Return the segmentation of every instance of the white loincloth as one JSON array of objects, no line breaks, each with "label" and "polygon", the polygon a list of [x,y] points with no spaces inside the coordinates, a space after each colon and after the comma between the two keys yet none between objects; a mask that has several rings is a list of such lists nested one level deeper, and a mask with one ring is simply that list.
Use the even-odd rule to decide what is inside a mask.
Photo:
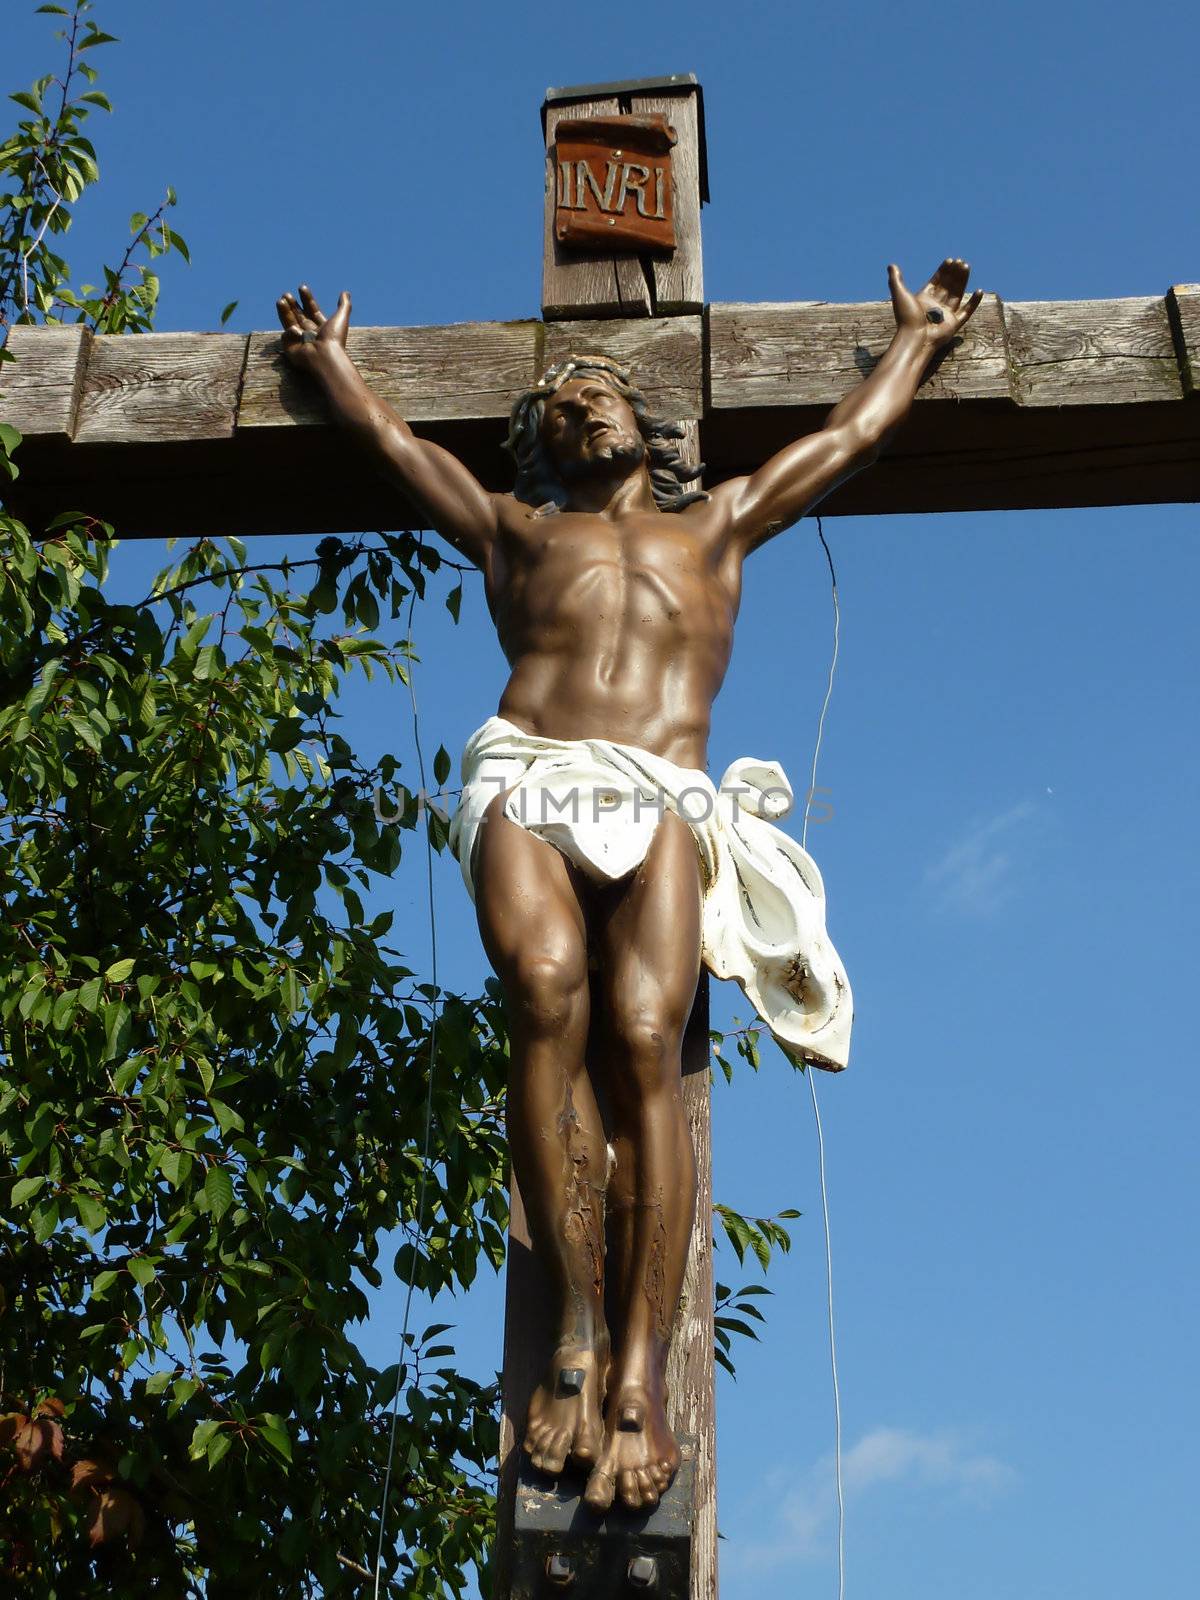
[{"label": "white loincloth", "polygon": [[792,809],[792,789],[779,765],[746,757],[731,764],[717,789],[704,772],[685,768],[635,747],[601,739],[557,740],[530,735],[502,718],[492,717],[469,739],[462,757],[462,797],[450,828],[450,839],[473,899],[474,847],[488,804],[508,790],[504,811],[510,819],[551,844],[597,882],[616,882],[643,862],[664,808],[677,812],[693,831],[703,867],[702,958],[715,977],[736,979],[773,1036],[793,1056],[836,1071],[847,1064],[852,1017],[851,989],[839,958],[825,931],[825,893],[818,866],[799,844],[770,822]]}]

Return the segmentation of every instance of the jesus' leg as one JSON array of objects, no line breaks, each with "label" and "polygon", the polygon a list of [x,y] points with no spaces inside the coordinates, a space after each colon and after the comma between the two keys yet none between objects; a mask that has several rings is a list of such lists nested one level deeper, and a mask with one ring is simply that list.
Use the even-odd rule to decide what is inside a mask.
[{"label": "jesus' leg", "polygon": [[655,1506],[679,1467],[679,1448],[666,1420],[665,1369],[670,1336],[679,1301],[695,1209],[695,1160],[683,1103],[681,1072],[682,1037],[697,986],[700,954],[700,881],[696,845],[690,828],[670,812],[659,825],[645,862],[628,883],[614,888],[600,941],[607,1031],[612,1043],[604,1067],[616,1161],[609,1192],[609,1274],[619,1309],[605,1414],[604,1445],[584,1495],[593,1510],[606,1510],[615,1497],[633,1509]]},{"label": "jesus' leg", "polygon": [[507,1105],[509,1145],[537,1253],[556,1294],[556,1346],[547,1378],[533,1394],[524,1443],[534,1466],[553,1475],[561,1472],[568,1456],[585,1469],[596,1460],[601,1442],[601,1410],[609,1357],[609,1340],[603,1312],[604,1190],[607,1174],[607,1147],[584,1059],[589,1017],[586,929],[568,865],[560,853],[502,815],[502,796],[493,801],[481,831],[475,869],[476,904],[484,945],[504,988],[510,1031],[511,1064]]}]

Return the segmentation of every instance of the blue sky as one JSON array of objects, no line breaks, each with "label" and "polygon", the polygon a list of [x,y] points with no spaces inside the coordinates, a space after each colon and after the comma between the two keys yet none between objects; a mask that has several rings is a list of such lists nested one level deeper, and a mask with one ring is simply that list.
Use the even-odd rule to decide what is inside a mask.
[{"label": "blue sky", "polygon": [[[904,1600],[1125,1600],[1133,1592],[1182,1593],[1194,1579],[1195,1347],[1196,587],[1200,566],[1195,507],[828,520],[843,600],[842,653],[820,771],[835,815],[809,834],[829,889],[831,929],[854,982],[859,1015],[851,1071],[819,1083],[827,1133],[847,1454],[849,1595]],[[1149,295],[1200,277],[1200,226],[1193,192],[1197,23],[1192,6],[1160,4],[1149,24],[1111,6],[1013,4],[959,15],[865,4],[638,7],[615,0],[601,10],[444,3],[421,14],[387,3],[152,6],[108,1],[95,16],[125,42],[98,60],[118,112],[95,127],[105,186],[80,217],[66,253],[80,273],[123,249],[125,219],[174,184],[195,265],[167,268],[161,328],[209,327],[235,298],[234,328],[270,327],[274,296],[304,275],[325,299],[350,286],[359,322],[433,323],[537,314],[541,243],[540,103],[545,86],[691,70],[705,85],[712,201],[703,218],[709,300],[882,299],[888,259],[917,281],[946,253],[968,257],[980,284],[1013,300]],[[836,1595],[823,1266],[814,1138],[806,1085],[767,1051],[761,1073],[714,1090],[718,1196],[750,1214],[800,1206],[792,1255],[772,1270],[769,1328],[719,1393],[722,1596]],[[802,789],[827,671],[832,616],[824,560],[809,522],[754,557],[730,680],[716,708],[712,767],[746,754],[779,757]],[[435,606],[417,618],[424,737],[454,750],[496,704],[503,665],[476,588],[457,631]],[[473,987],[485,968],[456,869],[445,861],[436,884],[446,982]],[[47,22],[10,0],[5,18],[4,87],[20,88],[54,61]],[[475,1371],[499,1361],[498,1286],[488,1283],[447,1312]],[[348,708],[355,737],[412,755],[407,706],[380,688]],[[423,881],[415,852],[392,889],[413,956],[425,951]],[[387,1291],[364,1338],[381,1362],[391,1358],[400,1297]],[[125,580],[161,560],[158,548],[124,551]],[[746,1009],[720,992],[717,1019]]]}]

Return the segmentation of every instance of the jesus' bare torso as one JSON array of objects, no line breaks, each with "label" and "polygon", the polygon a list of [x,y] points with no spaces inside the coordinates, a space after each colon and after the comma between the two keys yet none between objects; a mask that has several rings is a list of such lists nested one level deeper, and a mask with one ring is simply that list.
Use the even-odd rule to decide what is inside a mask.
[{"label": "jesus' bare torso", "polygon": [[[491,804],[475,850],[474,877],[480,934],[505,991],[510,1028],[509,1139],[534,1243],[554,1292],[555,1347],[526,1421],[524,1445],[534,1465],[553,1476],[571,1465],[587,1473],[586,1503],[601,1512],[618,1499],[633,1510],[655,1506],[679,1466],[679,1449],[666,1420],[664,1374],[695,1209],[695,1164],[683,1108],[680,1067],[682,1037],[699,975],[702,888],[695,839],[684,821],[665,810],[642,865],[615,885],[595,885],[553,847],[504,815],[502,793]],[[322,384],[332,412],[426,513],[431,526],[483,570],[490,610],[512,671],[498,711],[521,730],[552,739],[600,738],[638,747],[685,767],[704,768],[712,703],[728,668],[745,557],[872,458],[907,413],[931,358],[959,332],[980,298],[964,300],[967,266],[948,259],[918,295],[889,269],[897,335],[871,374],[835,408],[822,429],[783,450],[755,472],[669,513],[656,499],[635,392],[601,361],[556,369],[519,405],[559,492],[549,505],[487,492],[457,459],[417,436],[363,381],[346,352],[349,297],[327,321],[307,288],[278,302],[287,358]]]}]

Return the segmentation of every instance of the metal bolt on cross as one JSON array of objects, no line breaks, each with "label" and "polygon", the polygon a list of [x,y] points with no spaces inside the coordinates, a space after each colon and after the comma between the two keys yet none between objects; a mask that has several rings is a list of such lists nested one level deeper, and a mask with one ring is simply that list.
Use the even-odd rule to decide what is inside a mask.
[{"label": "metal bolt on cross", "polygon": [[640,1555],[631,1559],[627,1571],[627,1579],[630,1587],[640,1590],[649,1590],[657,1586],[658,1574],[657,1562],[653,1556]]},{"label": "metal bolt on cross", "polygon": [[571,1586],[575,1579],[574,1562],[567,1556],[558,1551],[548,1554],[545,1563],[545,1572],[548,1583],[556,1589],[564,1590]]}]

